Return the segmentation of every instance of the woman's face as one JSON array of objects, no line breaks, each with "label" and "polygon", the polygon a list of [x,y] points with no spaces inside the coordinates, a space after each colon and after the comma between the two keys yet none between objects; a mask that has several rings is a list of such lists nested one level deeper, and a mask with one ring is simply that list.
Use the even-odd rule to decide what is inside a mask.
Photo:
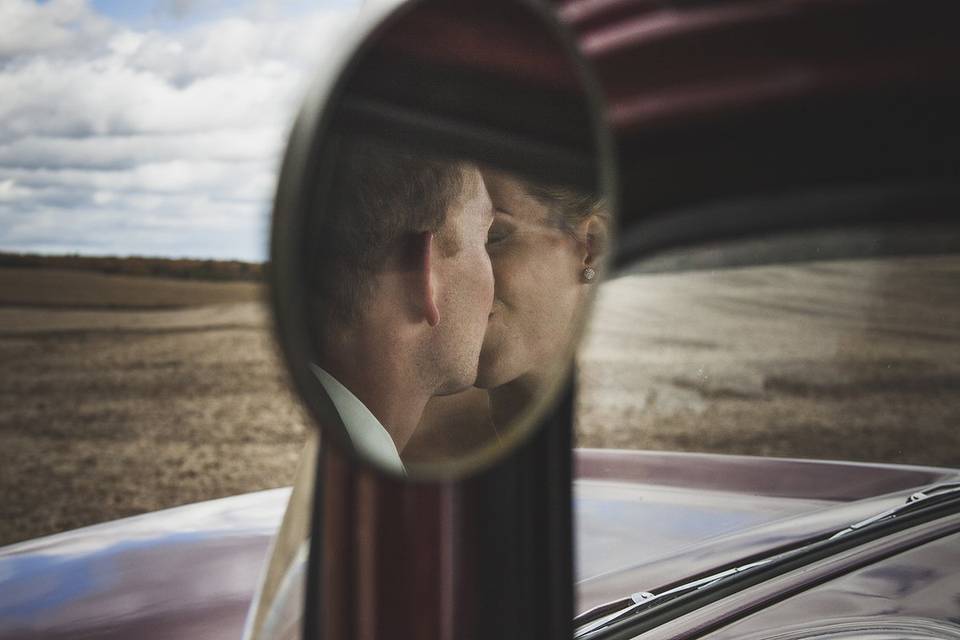
[{"label": "woman's face", "polygon": [[522,182],[504,173],[484,170],[484,178],[494,209],[494,219],[489,231],[487,248],[494,273],[494,300],[480,357],[476,386],[489,389],[526,377],[537,378],[544,375],[566,349],[575,316],[586,289],[581,280],[586,252],[586,246],[551,218],[547,206],[527,193]]}]

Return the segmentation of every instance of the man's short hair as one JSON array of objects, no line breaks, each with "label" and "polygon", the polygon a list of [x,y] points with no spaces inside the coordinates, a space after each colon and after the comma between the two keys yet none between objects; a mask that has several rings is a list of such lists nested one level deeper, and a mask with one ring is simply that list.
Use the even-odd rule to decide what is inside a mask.
[{"label": "man's short hair", "polygon": [[389,257],[397,251],[404,251],[415,242],[418,234],[429,231],[435,233],[436,248],[444,255],[454,255],[459,249],[457,239],[444,225],[448,209],[457,203],[464,189],[466,163],[424,156],[397,148],[367,137],[352,137],[342,140],[337,149],[329,188],[314,236],[315,257],[311,270],[317,320],[348,322],[355,319],[362,303],[372,288],[374,274],[383,269]]}]

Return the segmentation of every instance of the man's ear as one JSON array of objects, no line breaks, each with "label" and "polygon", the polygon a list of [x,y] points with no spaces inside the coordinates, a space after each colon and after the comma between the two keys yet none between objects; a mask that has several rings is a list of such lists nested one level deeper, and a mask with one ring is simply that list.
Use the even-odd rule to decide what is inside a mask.
[{"label": "man's ear", "polygon": [[434,258],[433,254],[434,244],[434,232],[427,231],[420,234],[419,241],[419,275],[420,285],[418,295],[420,299],[419,304],[430,327],[437,326],[440,320],[440,314],[436,299],[436,285],[434,275]]},{"label": "man's ear", "polygon": [[582,239],[584,251],[583,267],[595,267],[602,259],[607,249],[608,233],[608,222],[604,216],[596,215],[591,215],[581,223],[582,226],[578,235]]}]

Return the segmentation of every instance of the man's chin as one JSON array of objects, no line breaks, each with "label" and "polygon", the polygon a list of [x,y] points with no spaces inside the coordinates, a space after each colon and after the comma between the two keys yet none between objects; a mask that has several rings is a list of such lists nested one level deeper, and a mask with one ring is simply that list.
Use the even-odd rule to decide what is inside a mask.
[{"label": "man's chin", "polygon": [[474,388],[475,385],[471,383],[466,385],[453,385],[439,389],[433,395],[433,397],[441,397],[454,395],[460,393],[469,389]]},{"label": "man's chin", "polygon": [[442,387],[435,389],[433,393],[434,396],[446,396],[456,394],[475,387],[478,371],[477,362],[480,356],[475,355],[465,358],[461,363],[463,366],[457,371],[455,375],[449,375]]},{"label": "man's chin", "polygon": [[485,359],[483,353],[481,356],[474,385],[475,387],[488,390],[497,387],[506,382],[502,373],[500,364],[496,359],[490,358]]},{"label": "man's chin", "polygon": [[434,391],[433,396],[446,396],[456,394],[474,387],[476,378],[476,369],[472,369],[468,372],[463,372],[462,375],[450,378],[444,386]]},{"label": "man's chin", "polygon": [[489,390],[496,386],[492,384],[488,381],[478,377],[473,386],[478,389],[485,390]]}]

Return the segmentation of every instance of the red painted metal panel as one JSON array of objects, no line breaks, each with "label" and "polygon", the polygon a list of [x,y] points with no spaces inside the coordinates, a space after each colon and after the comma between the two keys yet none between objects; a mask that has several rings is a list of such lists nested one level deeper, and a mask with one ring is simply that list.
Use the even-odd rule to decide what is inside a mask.
[{"label": "red painted metal panel", "polygon": [[942,88],[960,83],[955,71],[960,55],[960,44],[955,27],[960,7],[949,0],[906,2],[902,0],[787,0],[675,3],[644,0],[583,0],[562,3],[560,13],[576,32],[582,50],[598,76],[608,102],[609,119],[621,135],[629,135],[668,125],[686,124],[801,97],[859,92],[902,86]]}]

